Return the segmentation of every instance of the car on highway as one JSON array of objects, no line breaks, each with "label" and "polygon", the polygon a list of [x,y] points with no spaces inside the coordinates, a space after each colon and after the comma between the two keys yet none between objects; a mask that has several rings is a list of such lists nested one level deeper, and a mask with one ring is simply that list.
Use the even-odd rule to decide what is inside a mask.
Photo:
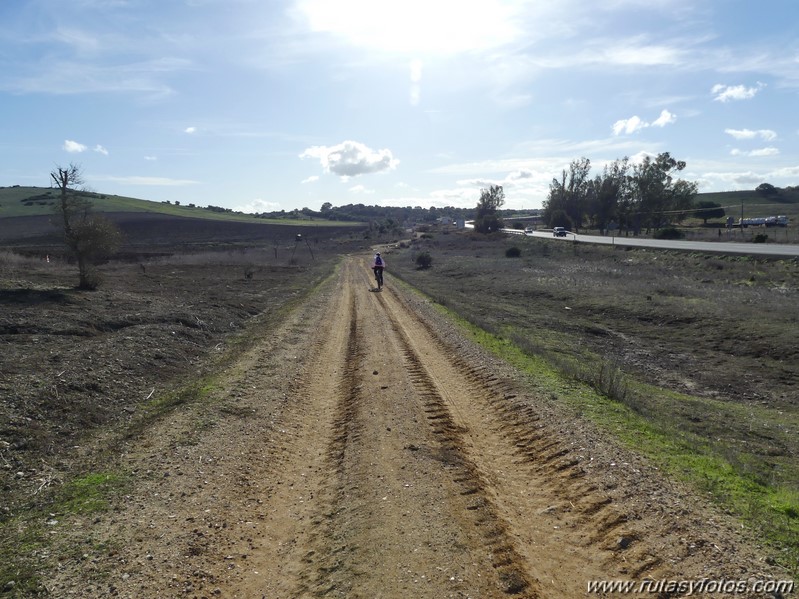
[{"label": "car on highway", "polygon": [[533,235],[533,231],[534,231],[533,227],[526,227],[524,230],[524,234],[527,235]]},{"label": "car on highway", "polygon": [[553,236],[558,237],[566,237],[567,234],[567,230],[563,227],[554,227],[553,230]]}]

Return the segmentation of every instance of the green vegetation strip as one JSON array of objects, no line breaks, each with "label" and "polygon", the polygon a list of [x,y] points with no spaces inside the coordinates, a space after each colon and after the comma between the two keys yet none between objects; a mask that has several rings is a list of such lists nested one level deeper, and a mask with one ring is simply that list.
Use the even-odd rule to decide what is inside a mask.
[{"label": "green vegetation strip", "polygon": [[[433,306],[462,329],[476,343],[531,377],[538,390],[559,401],[612,435],[630,449],[642,454],[667,473],[689,483],[701,492],[709,494],[718,504],[757,531],[778,553],[778,561],[795,575],[799,575],[799,493],[794,489],[762,479],[755,467],[749,475],[723,456],[723,439],[714,445],[697,435],[672,427],[660,420],[649,420],[624,403],[610,399],[586,383],[576,380],[541,357],[527,353],[508,338],[485,331],[444,306],[431,300]],[[668,399],[667,405],[682,402],[696,405],[695,410],[713,409],[726,412],[725,418],[749,418],[747,413],[759,408],[735,406],[675,393],[628,379],[633,394],[650,394],[655,398],[653,403]],[[758,418],[774,418],[768,410],[759,410]],[[402,286],[424,297],[422,292],[401,281]]]},{"label": "green vegetation strip", "polygon": [[87,474],[70,481],[56,491],[48,503],[20,510],[19,514],[0,524],[0,593],[12,596],[30,596],[44,592],[40,568],[50,555],[51,532],[64,525],[64,520],[77,516],[86,516],[109,509],[113,500],[125,491],[130,485],[130,479],[123,473],[107,471]]},{"label": "green vegetation strip", "polygon": [[127,486],[129,481],[126,475],[114,472],[101,472],[88,474],[73,480],[64,486],[59,495],[53,508],[53,513],[66,515],[75,514],[85,515],[109,509],[111,499],[116,496]]}]

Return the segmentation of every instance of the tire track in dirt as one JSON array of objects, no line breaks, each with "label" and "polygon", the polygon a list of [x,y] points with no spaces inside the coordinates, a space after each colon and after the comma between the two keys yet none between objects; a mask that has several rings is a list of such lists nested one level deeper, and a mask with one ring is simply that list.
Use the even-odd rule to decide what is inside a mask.
[{"label": "tire track in dirt", "polygon": [[[527,576],[540,581],[545,595],[577,596],[584,593],[586,580],[664,574],[657,569],[662,560],[635,529],[627,514],[589,480],[581,466],[583,448],[555,436],[533,407],[519,398],[512,387],[495,376],[474,354],[461,352],[450,346],[396,294],[385,294],[382,299],[408,346],[406,353],[411,368],[423,371],[419,378],[424,389],[430,389],[432,417],[448,422],[447,431],[457,431],[456,442],[474,466],[474,478],[485,482],[479,489],[496,518],[504,522],[504,529],[512,531],[514,568],[523,572],[526,557]],[[569,580],[563,581],[563,570],[570,571]]]},{"label": "tire track in dirt", "polygon": [[303,591],[312,591],[314,595],[323,596],[331,592],[349,592],[347,581],[354,575],[350,570],[351,561],[346,554],[349,548],[345,541],[334,547],[327,546],[328,540],[337,534],[335,522],[345,509],[346,488],[339,485],[345,475],[348,453],[358,440],[362,424],[359,417],[360,406],[359,402],[357,364],[360,354],[355,304],[351,299],[347,311],[348,332],[343,370],[337,383],[332,383],[336,406],[332,426],[332,438],[328,441],[325,460],[326,471],[334,477],[328,483],[321,496],[321,511],[315,518],[316,528],[309,543],[311,547],[303,558],[309,568],[301,575],[304,583]]},{"label": "tire track in dirt", "polygon": [[[348,314],[350,318],[346,373],[336,390],[338,404],[334,435],[328,447],[328,469],[332,474],[317,533],[307,557],[311,569],[307,588],[315,595],[357,597],[392,596],[442,597],[451,596],[498,596],[535,597],[534,586],[521,566],[503,521],[497,517],[486,494],[482,493],[480,475],[460,450],[457,430],[445,413],[435,414],[438,407],[434,389],[425,381],[424,372],[390,315],[384,312],[379,294],[358,295]],[[357,290],[363,280],[363,270],[350,263],[345,276]]]},{"label": "tire track in dirt", "polygon": [[318,583],[312,575],[314,564],[314,547],[330,516],[329,506],[333,505],[334,486],[329,482],[336,472],[330,469],[330,458],[341,444],[336,440],[342,419],[346,417],[354,355],[352,319],[341,319],[342,314],[352,314],[354,306],[351,290],[339,279],[324,312],[318,315],[313,327],[313,341],[306,357],[303,380],[296,391],[285,426],[296,433],[277,453],[281,459],[268,475],[272,480],[272,492],[267,501],[268,521],[257,529],[261,541],[260,550],[250,555],[247,572],[228,586],[227,591],[234,597],[286,597],[307,596]]},{"label": "tire track in dirt", "polygon": [[[537,597],[536,584],[532,581],[508,531],[507,522],[498,514],[495,506],[486,490],[484,480],[479,470],[464,449],[463,433],[467,430],[455,423],[446,404],[435,383],[427,372],[419,355],[414,349],[409,339],[394,316],[387,310],[388,317],[402,347],[406,366],[421,398],[428,421],[442,448],[457,455],[458,468],[452,480],[462,487],[461,495],[472,497],[467,509],[474,514],[474,523],[482,533],[486,545],[492,557],[492,565],[495,569],[501,589],[507,594],[516,595],[523,592],[530,597]],[[387,308],[387,302],[380,296],[381,304]]]}]

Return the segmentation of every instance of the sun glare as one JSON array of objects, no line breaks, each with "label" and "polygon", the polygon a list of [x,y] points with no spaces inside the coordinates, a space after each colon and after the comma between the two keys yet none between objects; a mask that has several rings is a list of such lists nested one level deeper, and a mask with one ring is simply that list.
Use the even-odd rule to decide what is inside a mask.
[{"label": "sun glare", "polygon": [[343,38],[350,44],[382,51],[416,55],[417,56],[458,53],[489,48],[511,41],[516,35],[510,4],[497,0],[385,0],[300,0],[299,7],[308,20],[312,31],[329,33]]}]

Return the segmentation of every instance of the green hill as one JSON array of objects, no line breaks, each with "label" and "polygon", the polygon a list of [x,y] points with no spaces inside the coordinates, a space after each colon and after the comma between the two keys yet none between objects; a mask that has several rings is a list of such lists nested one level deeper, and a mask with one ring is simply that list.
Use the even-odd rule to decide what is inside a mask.
[{"label": "green hill", "polygon": [[[58,190],[53,188],[29,187],[15,186],[0,188],[0,217],[32,216],[47,215],[52,213],[58,198]],[[92,200],[96,210],[100,212],[154,212],[174,214],[171,210],[167,213],[167,209],[179,207],[139,199],[85,192],[80,194]]]},{"label": "green hill", "polygon": [[799,189],[793,188],[777,189],[775,194],[764,194],[754,190],[705,193],[699,193],[694,202],[707,201],[716,202],[723,207],[728,215],[738,219],[743,214],[743,218],[762,217],[774,215],[787,215],[794,223],[799,217]]},{"label": "green hill", "polygon": [[[112,213],[154,213],[168,216],[254,223],[269,223],[285,225],[309,225],[309,219],[295,218],[267,219],[218,207],[209,206],[205,207],[158,202],[128,197],[89,192],[78,192],[92,201],[94,211]],[[50,216],[55,209],[59,191],[53,188],[13,186],[14,187],[0,187],[0,218],[28,216]],[[317,226],[331,226],[340,227],[349,224],[360,225],[363,223],[348,223],[340,221],[328,221],[324,219],[314,219],[313,224]]]}]

